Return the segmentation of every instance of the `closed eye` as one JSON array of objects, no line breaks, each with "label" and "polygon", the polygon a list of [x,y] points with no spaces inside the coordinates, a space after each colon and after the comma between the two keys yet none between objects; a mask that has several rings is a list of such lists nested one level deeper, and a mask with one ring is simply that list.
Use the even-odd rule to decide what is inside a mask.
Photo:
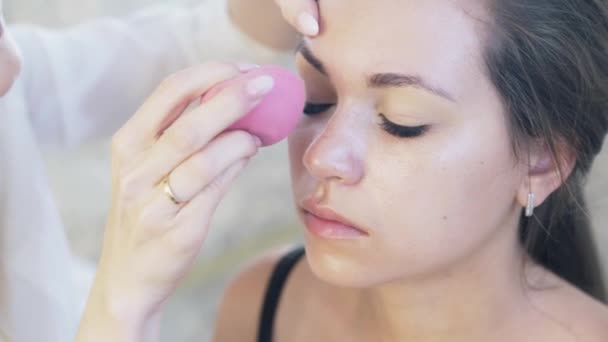
[{"label": "closed eye", "polygon": [[[429,125],[413,126],[405,126],[394,123],[387,119],[384,114],[380,113],[379,116],[382,121],[380,125],[386,132],[394,136],[402,138],[413,138],[421,136],[428,131],[430,127]],[[335,104],[331,103],[317,104],[308,102],[305,106],[303,113],[308,116],[313,116],[322,114],[332,108]]]},{"label": "closed eye", "polygon": [[404,138],[413,138],[421,136],[428,131],[430,125],[412,126],[405,126],[396,124],[388,120],[383,114],[379,114],[382,121],[381,125],[384,130],[388,133],[397,137]]},{"label": "closed eye", "polygon": [[335,105],[330,103],[324,104],[319,104],[311,103],[307,102],[303,111],[304,114],[308,116],[312,116],[323,113],[324,112],[330,109]]}]

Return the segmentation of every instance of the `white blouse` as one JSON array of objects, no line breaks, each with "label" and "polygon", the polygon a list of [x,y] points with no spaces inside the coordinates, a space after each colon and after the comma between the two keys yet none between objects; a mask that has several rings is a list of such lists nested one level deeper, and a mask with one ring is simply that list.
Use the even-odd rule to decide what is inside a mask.
[{"label": "white blouse", "polygon": [[228,17],[224,0],[207,0],[194,9],[169,7],[152,9],[123,20],[103,19],[61,31],[50,31],[42,28],[21,25],[9,27],[24,57],[23,72],[9,93],[0,100],[0,202],[0,336],[11,341],[26,342],[64,342],[73,341],[79,318],[77,305],[86,294],[76,293],[72,278],[72,258],[58,211],[51,192],[39,144],[53,144],[61,146],[72,146],[94,138],[109,136],[131,115],[155,86],[169,73],[195,63],[209,60],[250,61],[260,63],[278,62],[286,56],[257,44],[235,28]]}]

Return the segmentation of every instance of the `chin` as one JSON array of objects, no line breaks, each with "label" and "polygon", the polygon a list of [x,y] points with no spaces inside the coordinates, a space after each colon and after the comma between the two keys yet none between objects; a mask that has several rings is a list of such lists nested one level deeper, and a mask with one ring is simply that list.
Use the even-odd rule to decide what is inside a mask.
[{"label": "chin", "polygon": [[371,265],[367,265],[360,261],[360,255],[352,254],[352,250],[346,249],[339,246],[329,246],[312,238],[307,236],[306,239],[306,258],[310,268],[317,278],[334,286],[350,288],[367,288],[372,287],[381,283],[378,279],[377,269]]}]

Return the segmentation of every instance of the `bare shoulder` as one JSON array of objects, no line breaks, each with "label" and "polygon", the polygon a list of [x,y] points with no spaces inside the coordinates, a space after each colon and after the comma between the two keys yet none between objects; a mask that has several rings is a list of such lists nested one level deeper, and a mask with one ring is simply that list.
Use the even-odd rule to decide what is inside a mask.
[{"label": "bare shoulder", "polygon": [[595,299],[571,284],[555,276],[553,274],[550,278],[554,285],[549,289],[537,291],[534,297],[533,304],[540,314],[547,319],[546,321],[554,327],[555,335],[550,336],[552,341],[564,341],[599,342],[608,341],[608,306],[605,304]]},{"label": "bare shoulder", "polygon": [[272,272],[278,261],[294,246],[283,246],[265,253],[246,264],[238,274],[231,280],[223,294],[220,304],[215,325],[213,342],[235,341],[255,341],[258,328],[258,321],[265,291]]}]

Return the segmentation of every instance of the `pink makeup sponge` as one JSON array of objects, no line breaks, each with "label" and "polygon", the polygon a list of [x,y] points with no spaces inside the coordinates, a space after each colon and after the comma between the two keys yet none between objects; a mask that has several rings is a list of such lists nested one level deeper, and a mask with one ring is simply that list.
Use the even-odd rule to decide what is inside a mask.
[{"label": "pink makeup sponge", "polygon": [[207,92],[202,98],[202,102],[207,101],[223,89],[244,79],[251,80],[258,76],[267,75],[273,77],[275,83],[273,88],[256,107],[242,118],[230,126],[227,130],[244,130],[259,137],[264,147],[275,144],[286,138],[296,126],[303,112],[306,94],[305,87],[303,80],[293,73],[281,67],[269,65],[255,69],[231,80],[218,84]]}]

